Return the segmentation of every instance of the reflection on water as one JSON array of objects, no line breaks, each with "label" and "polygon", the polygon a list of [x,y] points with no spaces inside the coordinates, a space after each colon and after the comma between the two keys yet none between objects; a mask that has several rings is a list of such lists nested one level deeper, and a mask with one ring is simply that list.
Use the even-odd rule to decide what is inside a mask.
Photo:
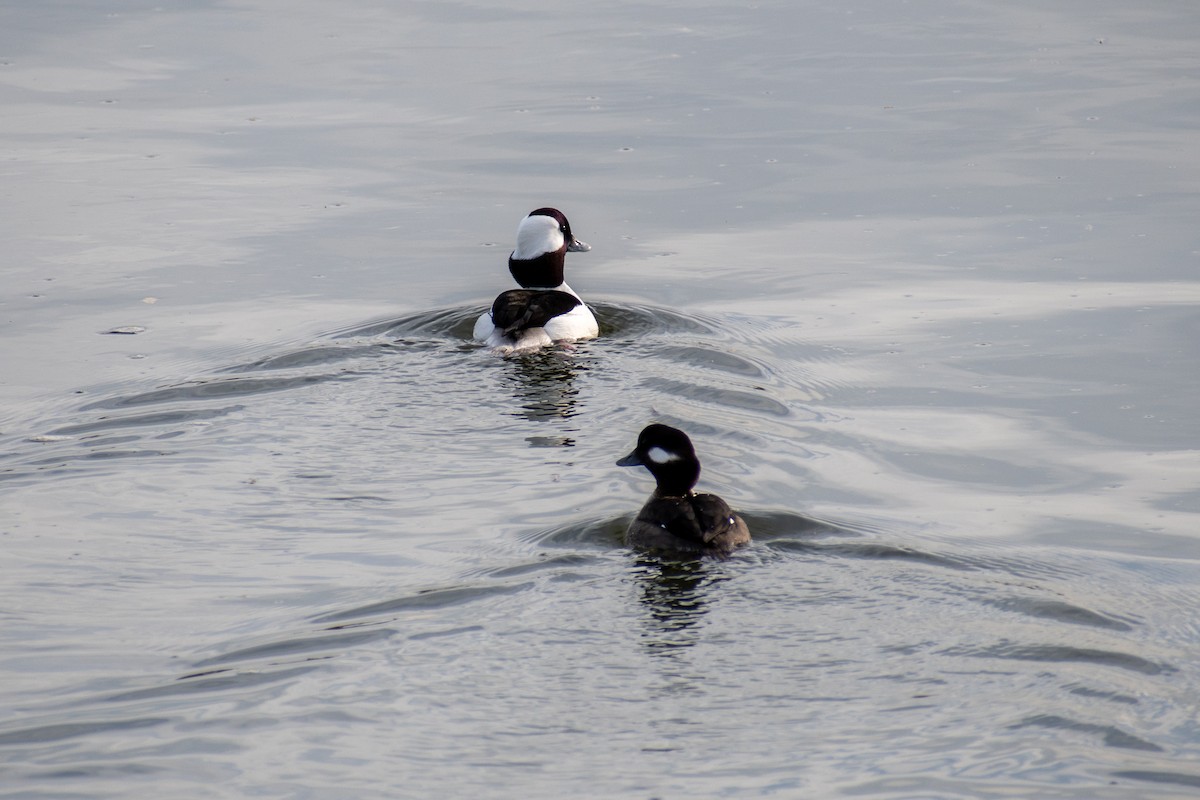
[{"label": "reflection on water", "polygon": [[[510,389],[516,402],[516,409],[510,413],[529,420],[568,419],[579,413],[579,391],[575,384],[578,373],[590,369],[586,352],[580,349],[585,344],[567,348],[556,346],[525,354],[506,357],[507,367],[502,380]],[[573,446],[575,442],[571,437],[543,437],[530,437],[533,446]]]},{"label": "reflection on water", "polygon": [[701,560],[674,560],[640,556],[632,573],[639,591],[640,599],[646,613],[643,622],[642,643],[651,652],[690,647],[697,643],[700,632],[695,630],[707,612],[707,594],[714,585],[725,579],[710,562]]}]

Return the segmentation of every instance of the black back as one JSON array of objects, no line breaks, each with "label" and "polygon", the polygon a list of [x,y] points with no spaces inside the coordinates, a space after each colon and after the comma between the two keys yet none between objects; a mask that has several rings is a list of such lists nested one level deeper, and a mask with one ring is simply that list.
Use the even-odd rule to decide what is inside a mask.
[{"label": "black back", "polygon": [[582,303],[577,297],[566,292],[551,290],[537,290],[521,289],[502,292],[494,301],[491,312],[493,324],[502,331],[504,335],[512,337],[524,330],[537,327],[543,327],[550,319],[570,311]]},{"label": "black back", "polygon": [[655,496],[640,511],[637,519],[659,527],[686,542],[692,543],[697,547],[710,547],[728,537],[735,524],[733,511],[724,500],[714,494],[689,494],[682,497]]}]

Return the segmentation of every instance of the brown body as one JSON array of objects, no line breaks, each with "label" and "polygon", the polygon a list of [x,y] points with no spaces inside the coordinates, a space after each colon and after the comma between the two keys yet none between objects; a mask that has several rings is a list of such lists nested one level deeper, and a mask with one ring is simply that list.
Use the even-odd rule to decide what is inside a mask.
[{"label": "brown body", "polygon": [[749,530],[743,519],[732,511],[728,504],[716,495],[691,491],[699,479],[700,465],[690,440],[682,431],[665,425],[653,424],[645,428],[639,436],[637,448],[617,463],[621,466],[645,466],[657,480],[656,489],[627,530],[626,541],[629,546],[646,550],[723,556],[750,542]]},{"label": "brown body", "polygon": [[750,535],[746,523],[718,496],[710,494],[693,494],[683,497],[662,497],[656,491],[647,502],[627,530],[626,541],[629,546],[648,550],[716,555],[727,555],[738,547],[749,543]]}]

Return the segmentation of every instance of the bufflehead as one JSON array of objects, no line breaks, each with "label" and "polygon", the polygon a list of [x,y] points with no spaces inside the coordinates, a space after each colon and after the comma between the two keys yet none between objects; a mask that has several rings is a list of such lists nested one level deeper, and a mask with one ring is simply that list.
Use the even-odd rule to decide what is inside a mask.
[{"label": "bufflehead", "polygon": [[678,429],[660,424],[652,424],[642,429],[635,449],[616,463],[620,466],[645,466],[657,480],[656,489],[628,528],[626,537],[628,546],[651,550],[724,555],[751,540],[746,523],[717,495],[691,492],[700,475],[700,464],[689,437]]},{"label": "bufflehead", "polygon": [[591,338],[598,335],[598,326],[592,311],[564,281],[564,262],[566,252],[585,252],[591,249],[589,245],[575,238],[566,217],[555,208],[539,208],[529,213],[520,223],[517,232],[517,246],[509,258],[509,271],[522,288],[501,293],[495,300],[490,311],[480,316],[475,325],[473,337],[504,353],[534,349],[551,343]]}]

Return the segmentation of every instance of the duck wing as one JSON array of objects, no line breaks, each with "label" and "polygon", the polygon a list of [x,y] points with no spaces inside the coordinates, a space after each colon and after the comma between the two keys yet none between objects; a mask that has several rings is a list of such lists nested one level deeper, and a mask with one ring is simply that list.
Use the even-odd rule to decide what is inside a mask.
[{"label": "duck wing", "polygon": [[692,547],[701,548],[704,544],[704,538],[694,510],[687,497],[654,497],[642,509],[637,519],[658,527]]},{"label": "duck wing", "polygon": [[744,527],[729,505],[719,496],[711,494],[698,494],[688,497],[689,503],[695,517],[699,535],[704,544],[710,546],[718,543],[727,544],[741,544],[741,536],[736,531],[740,524]]},{"label": "duck wing", "polygon": [[537,290],[519,289],[502,292],[494,301],[491,312],[493,324],[502,331],[505,336],[513,336],[521,331],[531,328],[542,327],[551,319],[568,312],[582,303],[572,294],[556,290]]}]

